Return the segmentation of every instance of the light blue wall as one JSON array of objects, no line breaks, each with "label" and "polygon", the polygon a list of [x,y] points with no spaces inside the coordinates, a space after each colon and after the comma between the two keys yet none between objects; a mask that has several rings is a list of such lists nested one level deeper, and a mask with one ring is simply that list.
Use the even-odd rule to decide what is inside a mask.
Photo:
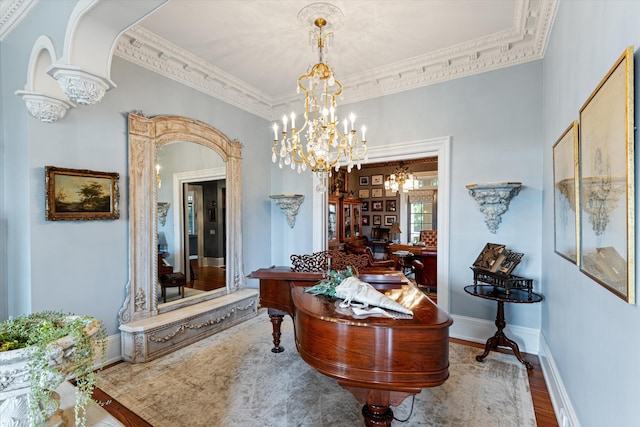
[{"label": "light blue wall", "polygon": [[[580,272],[577,266],[554,254],[553,226],[553,205],[552,146],[569,124],[579,118],[579,109],[628,45],[640,46],[638,23],[640,12],[640,1],[561,1],[543,64],[544,98],[543,105],[544,127],[544,168],[543,237],[542,255],[544,267],[542,281],[546,299],[542,314],[542,330],[578,418],[582,426],[628,426],[640,424],[640,358],[640,312],[637,305],[629,305]],[[638,53],[636,49],[635,60],[635,112],[639,109]],[[636,189],[639,188],[636,173]]]},{"label": "light blue wall", "polygon": [[[486,243],[501,243],[514,250],[526,254],[514,273],[533,279],[535,288],[540,289],[540,277],[541,169],[541,60],[526,64],[447,82],[351,105],[346,109],[356,111],[359,118],[367,127],[367,144],[372,147],[444,136],[452,136],[451,160],[450,218],[450,254],[441,254],[450,258],[450,311],[455,314],[491,320],[495,318],[495,303],[472,297],[464,292],[464,286],[471,284],[473,276],[470,267]],[[519,180],[524,186],[519,196],[514,198],[496,234],[489,233],[476,202],[469,196],[465,185],[472,183],[498,182]],[[539,328],[540,305],[506,306],[506,314],[510,324]]]},{"label": "light blue wall", "polygon": [[[271,178],[272,182],[272,190],[269,194],[303,194],[306,198],[299,209],[294,228],[290,227],[283,212],[268,197],[260,196],[271,210],[272,221],[271,226],[272,243],[271,252],[271,265],[291,265],[290,254],[304,254],[313,252],[312,231],[314,226],[313,221],[313,194],[312,175],[308,170],[304,173],[299,174],[286,166],[281,170],[276,164],[272,164]],[[266,129],[262,136],[266,146],[274,141],[269,139],[274,134]],[[261,161],[271,163],[271,145]]]},{"label": "light blue wall", "polygon": [[3,170],[3,204],[0,213],[6,238],[1,241],[6,245],[6,258],[2,258],[7,268],[2,270],[0,292],[6,292],[7,298],[0,299],[1,313],[8,315],[31,311],[31,265],[33,261],[30,255],[32,245],[29,221],[33,207],[35,195],[31,191],[30,182],[33,175],[28,163],[32,153],[28,143],[29,134],[28,130],[29,116],[22,100],[13,94],[15,90],[24,88],[26,81],[28,63],[32,47],[38,36],[43,33],[49,34],[57,51],[61,53],[65,27],[59,23],[67,21],[75,2],[41,2],[32,14],[27,15],[20,24],[9,33],[2,42],[0,53],[0,99],[2,103],[3,124],[2,128]]},{"label": "light blue wall", "polygon": [[[526,254],[515,273],[533,279],[535,288],[540,289],[540,266],[542,179],[540,172],[542,165],[542,73],[542,61],[535,61],[526,64],[371,100],[338,107],[339,113],[345,115],[356,111],[358,122],[367,126],[367,144],[372,147],[444,136],[452,136],[450,205],[450,311],[455,314],[491,320],[495,318],[495,303],[474,298],[464,292],[463,287],[472,283],[473,274],[469,268],[486,243],[502,243],[511,249]],[[273,264],[290,264],[289,255],[293,253],[307,253],[311,251],[311,199],[313,194],[310,173],[300,175],[285,166],[282,171],[275,166],[272,175],[272,193],[300,193],[306,196],[294,229],[289,228],[279,208],[275,207],[272,212]],[[476,202],[467,194],[467,183],[519,181],[525,186],[511,204],[496,234],[489,233]],[[507,305],[505,309],[509,324],[539,328],[541,304],[515,306]],[[268,140],[271,133],[264,132],[264,141]]]},{"label": "light blue wall", "polygon": [[[545,60],[349,105],[345,110],[354,110],[367,126],[370,146],[444,136],[452,136],[450,205],[451,251],[450,291],[452,314],[493,320],[495,305],[469,297],[461,289],[471,281],[470,265],[486,242],[502,243],[526,256],[515,273],[534,279],[536,288],[545,294],[545,303],[507,308],[508,323],[541,329],[582,426],[633,425],[638,423],[640,330],[637,305],[628,305],[585,276],[553,251],[552,145],[571,121],[577,118],[579,108],[626,46],[640,44],[637,26],[640,1],[561,1]],[[0,315],[54,308],[95,315],[105,320],[111,334],[117,330],[116,314],[122,302],[128,271],[127,169],[126,112],[137,109],[148,115],[176,114],[202,120],[243,143],[243,214],[245,274],[265,265],[288,263],[290,253],[310,252],[313,190],[309,173],[301,175],[270,164],[271,124],[261,119],[119,59],[114,59],[112,77],[118,86],[96,106],[75,108],[62,122],[47,126],[29,117],[22,101],[12,93],[24,86],[30,49],[38,34],[49,34],[60,52],[66,17],[74,2],[41,2],[0,45],[2,193],[0,221],[6,252],[0,286],[0,295],[6,291]],[[49,165],[120,172],[122,188],[122,217],[119,221],[44,222],[43,166]],[[467,193],[465,184],[500,181],[521,181],[525,187],[512,202],[496,235],[488,232],[476,204]],[[281,193],[300,193],[307,196],[292,230],[283,215],[267,195]]]},{"label": "light blue wall", "polygon": [[[44,124],[29,116],[22,100],[12,93],[24,87],[32,43],[47,28],[40,23],[54,17],[63,30],[67,19],[60,10],[50,7],[52,2],[40,2],[27,17],[2,43],[2,98],[4,117],[3,137],[6,157],[3,165],[7,179],[3,196],[6,209],[2,215],[8,222],[6,283],[10,284],[6,311],[11,315],[47,309],[55,309],[96,316],[105,322],[109,333],[117,333],[117,313],[123,302],[125,285],[128,280],[128,179],[127,112],[140,109],[147,115],[180,115],[205,122],[218,129],[231,139],[236,139],[243,143],[243,243],[246,274],[269,263],[270,229],[270,207],[261,203],[270,188],[270,165],[262,160],[269,155],[264,145],[264,136],[269,124],[262,119],[120,59],[114,57],[111,77],[117,86],[96,105],[72,109],[63,120],[53,124]],[[46,165],[117,172],[121,175],[121,219],[116,221],[50,222],[44,220],[44,169]],[[55,46],[62,44],[54,37]],[[52,34],[63,34],[52,29]]]},{"label": "light blue wall", "polygon": [[[5,198],[0,196],[0,319],[4,319],[8,317],[8,301],[9,295],[8,286],[7,263],[7,223]],[[6,187],[5,162],[6,155],[5,150],[5,135],[3,131],[0,131],[0,165],[4,165],[0,170],[0,188],[4,189]],[[4,129],[4,105],[2,96],[0,93],[0,129]],[[4,66],[3,68],[0,59],[0,88],[3,80]],[[0,42],[0,58],[2,58],[2,53],[3,47]]]}]

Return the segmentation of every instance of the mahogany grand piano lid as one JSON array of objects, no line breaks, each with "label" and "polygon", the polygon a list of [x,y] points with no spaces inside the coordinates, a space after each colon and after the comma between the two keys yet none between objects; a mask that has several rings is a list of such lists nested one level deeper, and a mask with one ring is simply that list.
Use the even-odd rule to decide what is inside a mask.
[{"label": "mahogany grand piano lid", "polygon": [[[441,309],[412,284],[397,284],[385,286],[378,290],[408,309],[413,310],[413,319],[395,319],[380,317],[371,317],[364,319],[358,319],[336,310],[335,298],[321,295],[317,296],[310,293],[304,292],[304,286],[296,286],[291,290],[293,302],[297,310],[313,317],[327,321],[342,323],[357,326],[381,326],[395,328],[419,327],[424,328],[440,328],[450,326],[453,322],[447,312]],[[373,287],[377,285],[372,282]]]},{"label": "mahogany grand piano lid", "polygon": [[[272,267],[258,269],[250,274],[247,278],[260,279],[266,279],[312,281],[319,281],[326,276],[323,272],[302,272],[294,271],[291,267],[283,266],[270,266]],[[374,269],[363,270],[358,275],[362,280],[373,284],[392,283],[400,284],[401,283],[407,284],[409,282],[402,272],[391,270],[387,268]]]},{"label": "mahogany grand piano lid", "polygon": [[383,293],[414,312],[413,319],[396,319],[372,317],[365,319],[358,319],[336,312],[334,303],[336,299],[325,296],[318,296],[304,292],[304,288],[312,286],[324,277],[324,272],[297,272],[286,266],[273,266],[269,268],[261,268],[251,273],[247,278],[287,281],[291,284],[291,295],[297,309],[305,312],[309,315],[332,321],[356,325],[381,325],[397,327],[419,326],[424,327],[445,327],[453,323],[447,312],[440,308],[414,285],[399,271],[379,270],[371,270],[359,274],[360,279],[369,283]]}]

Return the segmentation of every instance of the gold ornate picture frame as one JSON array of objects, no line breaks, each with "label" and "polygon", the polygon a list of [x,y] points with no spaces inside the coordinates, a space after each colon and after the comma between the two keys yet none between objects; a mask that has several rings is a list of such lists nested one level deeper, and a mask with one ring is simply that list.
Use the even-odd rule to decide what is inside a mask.
[{"label": "gold ornate picture frame", "polygon": [[634,119],[633,46],[627,48],[587,100],[580,110],[579,155],[580,225],[580,268],[582,272],[628,303],[635,304],[635,212]]},{"label": "gold ornate picture frame", "polygon": [[580,261],[579,248],[580,235],[579,218],[579,193],[578,178],[579,166],[578,162],[579,146],[579,130],[578,121],[574,121],[563,133],[553,146],[554,205],[554,249],[557,254],[577,265]]},{"label": "gold ornate picture frame", "polygon": [[115,173],[86,170],[61,168],[52,166],[45,166],[46,204],[45,208],[46,214],[46,220],[52,221],[63,220],[106,220],[119,218],[119,174]]}]

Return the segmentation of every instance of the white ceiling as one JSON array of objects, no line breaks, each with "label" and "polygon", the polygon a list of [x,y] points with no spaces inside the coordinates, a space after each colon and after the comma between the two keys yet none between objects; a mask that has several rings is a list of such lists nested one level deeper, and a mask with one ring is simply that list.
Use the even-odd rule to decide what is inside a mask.
[{"label": "white ceiling", "polygon": [[297,77],[318,61],[317,49],[310,44],[309,31],[316,16],[327,18],[336,29],[325,60],[345,87],[343,104],[403,91],[451,79],[514,65],[542,58],[553,21],[557,0],[328,0],[340,13],[322,14],[327,7],[312,7],[300,23],[299,12],[314,1],[306,0],[172,0],[123,35],[116,46],[116,55],[270,120],[299,104],[300,95],[295,94]]}]

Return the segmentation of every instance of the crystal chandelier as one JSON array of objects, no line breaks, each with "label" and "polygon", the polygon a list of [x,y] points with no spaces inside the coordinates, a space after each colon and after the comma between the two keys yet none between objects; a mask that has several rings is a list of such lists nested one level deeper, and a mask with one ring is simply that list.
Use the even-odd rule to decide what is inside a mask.
[{"label": "crystal chandelier", "polygon": [[[282,167],[286,165],[299,172],[305,171],[308,165],[312,171],[331,174],[332,167],[337,171],[341,165],[346,165],[349,173],[355,164],[359,169],[362,161],[366,162],[367,150],[365,135],[366,127],[361,127],[361,138],[359,138],[355,129],[355,115],[351,114],[341,122],[337,109],[336,97],[341,96],[343,87],[341,83],[335,79],[333,71],[324,61],[324,51],[327,41],[333,36],[333,32],[323,33],[327,22],[324,18],[318,18],[313,22],[316,28],[310,32],[312,41],[316,43],[319,53],[319,62],[308,69],[307,73],[298,78],[297,92],[304,91],[305,95],[304,114],[304,123],[300,128],[296,127],[296,115],[292,112],[288,118],[285,114],[282,119],[282,140],[278,138],[278,123],[273,124],[274,138],[272,161]],[[343,132],[339,130],[341,123]]]},{"label": "crystal chandelier", "polygon": [[414,178],[416,177],[410,172],[409,168],[400,164],[393,172],[389,177],[384,183],[385,189],[387,190],[391,190],[395,193],[401,190],[402,192],[406,193],[411,190],[418,189],[418,180]]}]

